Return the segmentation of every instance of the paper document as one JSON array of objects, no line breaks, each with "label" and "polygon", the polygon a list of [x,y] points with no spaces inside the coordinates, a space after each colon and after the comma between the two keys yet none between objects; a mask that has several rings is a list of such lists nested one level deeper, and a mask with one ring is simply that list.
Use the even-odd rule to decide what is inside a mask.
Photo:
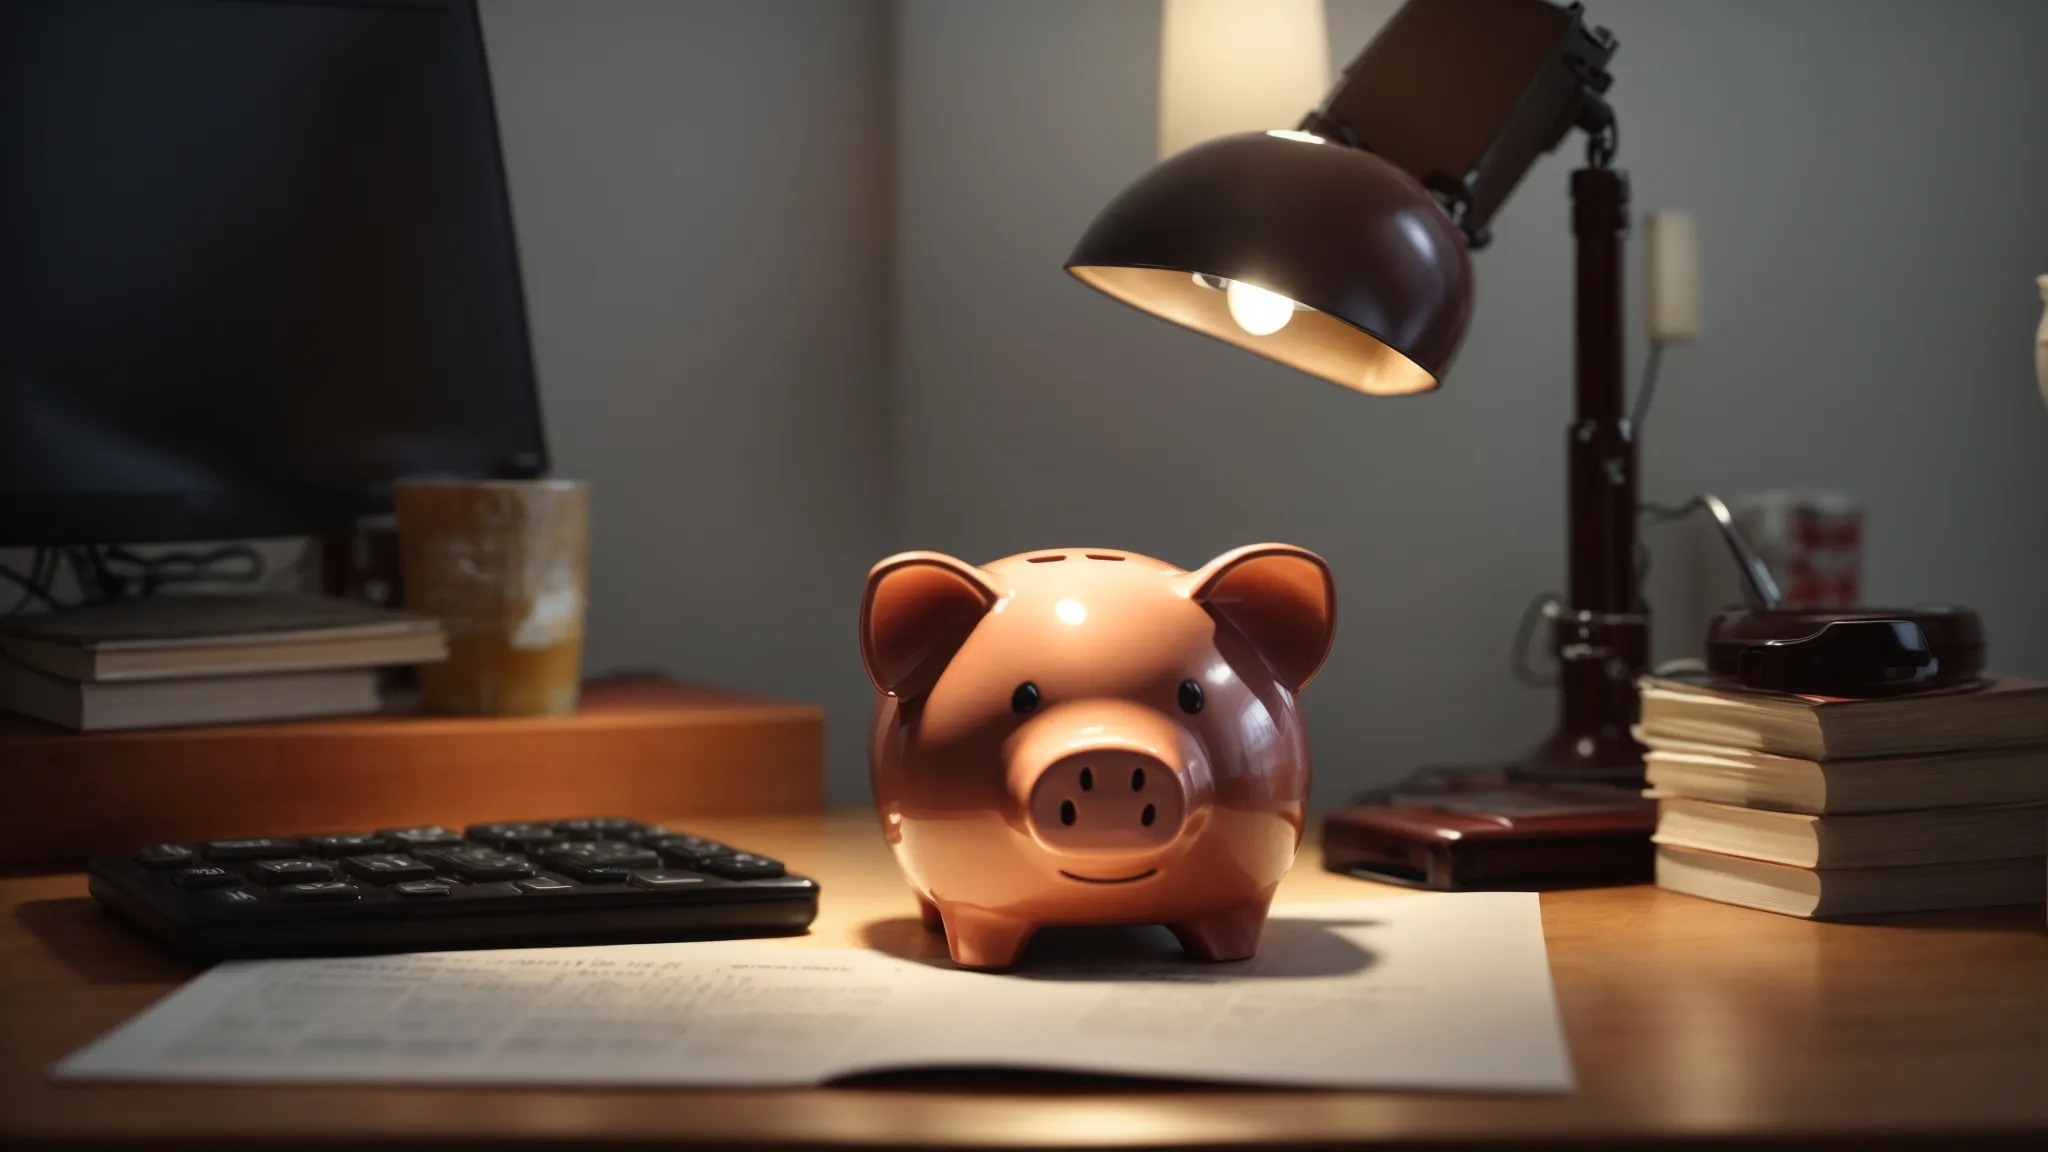
[{"label": "paper document", "polygon": [[806,1085],[862,1073],[923,1068],[1000,1067],[1286,1085],[1566,1092],[1572,1085],[1534,894],[1470,892],[1276,908],[1255,960],[1213,965],[1186,959],[1163,929],[1048,930],[1018,969],[994,975],[880,953],[759,940],[465,952],[221,964],[56,1067],[60,1079],[631,1085]]}]

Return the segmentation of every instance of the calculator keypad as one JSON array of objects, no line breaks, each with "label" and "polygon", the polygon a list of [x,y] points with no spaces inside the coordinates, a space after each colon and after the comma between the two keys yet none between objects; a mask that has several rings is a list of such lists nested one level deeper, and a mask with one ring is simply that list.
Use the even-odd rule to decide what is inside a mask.
[{"label": "calculator keypad", "polygon": [[817,885],[787,872],[779,861],[682,830],[611,816],[477,823],[461,831],[438,825],[281,837],[222,838],[199,843],[165,843],[92,860],[93,895],[124,913],[123,919],[195,956],[314,955],[477,947],[594,943],[620,939],[677,939],[800,931],[816,915]]}]

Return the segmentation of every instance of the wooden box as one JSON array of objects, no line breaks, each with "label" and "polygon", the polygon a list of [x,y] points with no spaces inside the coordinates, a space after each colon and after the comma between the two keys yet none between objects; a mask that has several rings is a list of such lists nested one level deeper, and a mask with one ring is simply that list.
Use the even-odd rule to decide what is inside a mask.
[{"label": "wooden box", "polygon": [[614,681],[589,684],[577,715],[540,718],[464,718],[403,715],[83,734],[0,713],[0,867],[78,867],[88,855],[157,842],[586,815],[671,819],[689,816],[814,811],[822,809],[822,712],[814,707],[659,681]]}]

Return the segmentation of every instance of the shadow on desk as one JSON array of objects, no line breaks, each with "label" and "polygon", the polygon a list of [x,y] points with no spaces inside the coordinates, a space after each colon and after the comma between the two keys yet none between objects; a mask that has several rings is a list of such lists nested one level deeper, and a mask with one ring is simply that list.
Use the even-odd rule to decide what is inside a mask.
[{"label": "shadow on desk", "polygon": [[1889,914],[1846,918],[1835,922],[1844,925],[1975,932],[2021,932],[2048,936],[2048,918],[2040,904]]},{"label": "shadow on desk", "polygon": [[1256,1092],[1306,1096],[1330,1096],[1331,1088],[1230,1084],[1199,1080],[1056,1071],[994,1066],[912,1069],[856,1074],[827,1081],[825,1087],[914,1093],[959,1092],[990,1096],[1042,1097],[1047,1096],[1073,1097],[1150,1095],[1155,1094],[1212,1096],[1220,1092]]},{"label": "shadow on desk", "polygon": [[[1345,976],[1368,970],[1378,958],[1369,950],[1333,930],[1340,928],[1371,928],[1375,922],[1272,918],[1265,927],[1258,958],[1240,962],[1209,963],[1189,958],[1171,934],[1161,926],[1049,926],[1035,934],[1011,976],[1047,980],[1078,979],[1129,982],[1221,982]],[[926,930],[916,918],[876,920],[862,930],[863,943],[875,951],[936,967],[952,967],[942,934]]]},{"label": "shadow on desk", "polygon": [[86,896],[27,900],[16,906],[15,918],[26,931],[38,938],[56,960],[93,985],[181,982],[197,974],[200,968],[177,960],[120,924],[94,900]]}]

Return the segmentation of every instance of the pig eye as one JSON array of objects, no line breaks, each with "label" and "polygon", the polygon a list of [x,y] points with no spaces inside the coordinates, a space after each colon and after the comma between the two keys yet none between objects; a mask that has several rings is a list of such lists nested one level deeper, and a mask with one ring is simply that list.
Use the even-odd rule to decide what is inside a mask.
[{"label": "pig eye", "polygon": [[1018,685],[1011,698],[1011,706],[1014,712],[1021,715],[1033,713],[1038,706],[1040,699],[1040,691],[1034,683],[1027,681]]},{"label": "pig eye", "polygon": [[1178,689],[1178,705],[1187,714],[1196,714],[1203,710],[1204,698],[1200,685],[1193,679],[1182,681]]}]

